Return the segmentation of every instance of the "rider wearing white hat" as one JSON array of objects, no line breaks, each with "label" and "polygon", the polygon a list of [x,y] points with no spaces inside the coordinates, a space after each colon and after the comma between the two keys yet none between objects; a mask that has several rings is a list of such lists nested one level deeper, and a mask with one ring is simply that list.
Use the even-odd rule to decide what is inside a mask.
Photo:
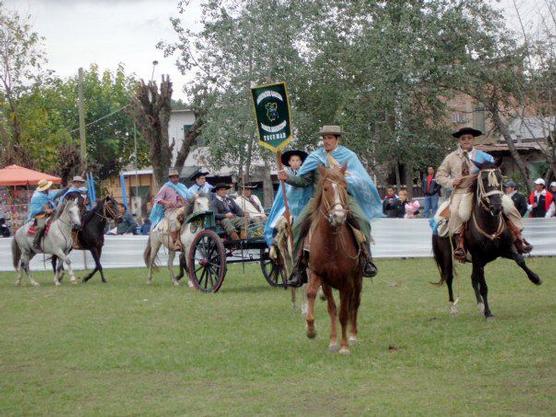
[{"label": "rider wearing white hat", "polygon": [[40,249],[40,242],[46,226],[48,218],[53,211],[56,205],[55,200],[67,191],[64,189],[57,191],[49,191],[53,183],[46,179],[40,179],[29,204],[27,221],[34,220],[37,226],[37,229],[33,243],[34,249]]},{"label": "rider wearing white hat", "polygon": [[545,186],[545,182],[543,178],[538,178],[534,181],[535,187],[534,191],[530,194],[529,199],[529,203],[530,217],[550,217],[552,210],[554,198],[552,193],[546,190]]}]

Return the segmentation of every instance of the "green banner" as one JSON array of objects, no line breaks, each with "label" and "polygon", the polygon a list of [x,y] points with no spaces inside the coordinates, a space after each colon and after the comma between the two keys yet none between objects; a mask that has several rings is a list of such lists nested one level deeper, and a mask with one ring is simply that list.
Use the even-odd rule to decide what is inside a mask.
[{"label": "green banner", "polygon": [[289,102],[287,97],[286,86],[284,82],[268,85],[258,86],[251,89],[257,123],[257,129],[260,141],[260,145],[269,149],[275,152],[282,150],[292,140],[291,133],[290,113]]}]

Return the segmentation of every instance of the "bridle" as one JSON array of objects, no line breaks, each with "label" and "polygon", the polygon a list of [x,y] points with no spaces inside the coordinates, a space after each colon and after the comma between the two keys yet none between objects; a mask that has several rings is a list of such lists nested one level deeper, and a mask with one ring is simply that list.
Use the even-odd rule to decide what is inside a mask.
[{"label": "bridle", "polygon": [[94,214],[104,220],[108,221],[112,219],[113,220],[117,220],[121,218],[120,214],[119,216],[119,211],[115,210],[111,207],[108,206],[107,202],[111,202],[113,207],[115,204],[114,200],[110,199],[108,200],[103,202],[102,214],[101,215],[98,211],[94,211]]},{"label": "bridle", "polygon": [[[486,211],[490,212],[493,217],[491,206],[490,197],[494,195],[503,195],[502,186],[496,174],[499,169],[486,169],[480,171],[477,181],[478,184],[476,193],[477,199],[477,205],[481,207]],[[495,233],[486,233],[479,225],[475,215],[472,215],[474,225],[481,234],[491,240],[497,239],[504,232],[505,222],[501,212],[497,214],[498,222],[498,226]],[[489,188],[495,188],[490,191],[486,192],[482,177],[483,172],[487,173],[488,184]]]},{"label": "bridle", "polygon": [[[326,178],[322,181],[331,183],[333,187],[336,191],[338,197],[334,203],[330,203],[323,195],[320,211],[321,215],[327,219],[332,224],[333,212],[337,211],[341,212],[347,216],[349,211],[346,200],[344,187],[337,182],[329,178]],[[323,191],[324,193],[324,186]]]}]

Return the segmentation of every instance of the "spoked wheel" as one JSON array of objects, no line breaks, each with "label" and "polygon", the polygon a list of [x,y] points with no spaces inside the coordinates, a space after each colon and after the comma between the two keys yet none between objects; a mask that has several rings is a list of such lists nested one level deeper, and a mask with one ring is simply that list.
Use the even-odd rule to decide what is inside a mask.
[{"label": "spoked wheel", "polygon": [[285,282],[287,278],[284,271],[282,267],[269,257],[269,249],[261,249],[260,256],[260,262],[261,270],[265,278],[269,284],[273,287],[280,287],[285,288]]},{"label": "spoked wheel", "polygon": [[195,237],[192,242],[188,256],[189,276],[196,288],[204,292],[217,292],[220,288],[224,280],[226,272],[226,261],[225,250],[222,242],[218,235],[212,230],[201,230]]}]

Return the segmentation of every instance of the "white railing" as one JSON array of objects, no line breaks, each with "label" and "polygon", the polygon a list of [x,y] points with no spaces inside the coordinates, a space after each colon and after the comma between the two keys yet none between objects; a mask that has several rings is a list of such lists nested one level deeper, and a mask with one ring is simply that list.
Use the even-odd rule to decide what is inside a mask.
[{"label": "white railing", "polygon": [[[373,257],[380,258],[427,257],[432,257],[431,240],[431,230],[426,219],[381,219],[372,223],[375,244],[373,248]],[[106,236],[101,262],[104,268],[144,267],[143,254],[147,240],[147,236]],[[531,256],[556,256],[556,218],[551,219],[524,219],[525,227],[524,236],[535,246]],[[11,238],[0,238],[0,271],[13,271],[11,248]],[[91,255],[86,251],[72,251],[71,256],[74,268],[83,270],[85,261],[88,269],[94,265]],[[32,271],[50,270],[50,263],[44,261],[43,255],[37,255],[31,262]],[[162,248],[159,253],[159,265],[165,265],[167,261],[167,252]],[[175,262],[177,264],[177,256]]]}]

